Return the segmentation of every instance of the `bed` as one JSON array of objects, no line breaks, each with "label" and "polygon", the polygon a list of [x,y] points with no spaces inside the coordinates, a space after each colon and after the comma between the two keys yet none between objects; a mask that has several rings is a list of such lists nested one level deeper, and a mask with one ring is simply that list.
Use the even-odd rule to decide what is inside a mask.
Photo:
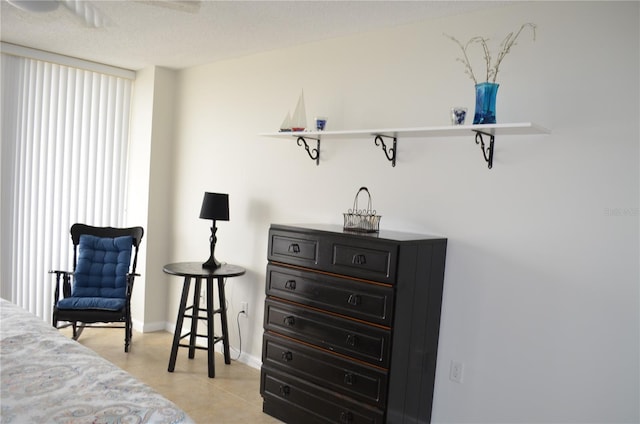
[{"label": "bed", "polygon": [[193,423],[190,417],[171,402],[140,381],[84,346],[66,337],[34,315],[4,299],[0,299],[0,422],[4,424],[41,423],[133,423],[182,424]]}]

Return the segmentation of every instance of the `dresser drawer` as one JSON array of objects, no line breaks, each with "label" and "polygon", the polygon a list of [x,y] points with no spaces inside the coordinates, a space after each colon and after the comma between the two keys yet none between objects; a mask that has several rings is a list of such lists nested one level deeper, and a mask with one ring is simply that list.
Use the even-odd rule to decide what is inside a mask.
[{"label": "dresser drawer", "polygon": [[262,361],[263,365],[283,371],[337,392],[377,407],[384,408],[386,399],[387,381],[387,372],[382,369],[365,365],[359,362],[349,360],[341,356],[271,334],[265,333],[263,343],[263,354]]},{"label": "dresser drawer", "polygon": [[317,423],[372,424],[383,424],[384,412],[376,408],[367,406],[293,376],[263,366],[261,373],[261,382],[260,391],[264,399],[263,410],[270,415],[289,423],[313,424]]},{"label": "dresser drawer", "polygon": [[317,267],[319,259],[320,240],[309,235],[299,233],[279,232],[270,231],[269,238],[269,246],[268,257],[272,260],[299,265],[313,267]]},{"label": "dresser drawer", "polygon": [[266,295],[274,296],[355,318],[368,321],[391,327],[394,291],[391,286],[384,286],[343,278],[342,278],[270,264],[267,267]]},{"label": "dresser drawer", "polygon": [[300,306],[277,301],[269,298],[265,302],[265,311],[264,328],[332,351],[365,361],[384,368],[388,368],[389,358],[390,331],[382,328],[324,313]]},{"label": "dresser drawer", "polygon": [[396,275],[397,245],[377,240],[369,240],[347,239],[337,238],[330,240],[331,256],[331,262],[330,267],[331,271],[340,274],[371,280],[390,283],[394,283]]}]

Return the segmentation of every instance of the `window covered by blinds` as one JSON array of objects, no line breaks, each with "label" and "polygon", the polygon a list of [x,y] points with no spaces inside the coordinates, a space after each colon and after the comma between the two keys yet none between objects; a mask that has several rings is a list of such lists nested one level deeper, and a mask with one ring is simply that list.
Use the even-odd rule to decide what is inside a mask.
[{"label": "window covered by blinds", "polygon": [[130,105],[133,81],[129,79],[31,58],[2,54],[2,198],[0,239],[2,244],[1,266],[2,280],[2,295],[50,322],[53,299],[53,280],[47,272],[51,269],[71,270],[72,254],[69,227],[76,222],[100,226],[122,226],[125,210]]}]

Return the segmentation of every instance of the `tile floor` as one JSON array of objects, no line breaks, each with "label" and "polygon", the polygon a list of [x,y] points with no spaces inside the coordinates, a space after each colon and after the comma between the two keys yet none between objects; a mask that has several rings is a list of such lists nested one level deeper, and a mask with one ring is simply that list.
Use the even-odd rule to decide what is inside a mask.
[{"label": "tile floor", "polygon": [[[197,350],[194,359],[189,360],[187,348],[179,348],[175,369],[172,374],[167,371],[173,334],[166,332],[140,333],[134,332],[132,345],[129,353],[124,353],[123,329],[85,329],[78,341],[96,352],[111,362],[127,371],[179,406],[198,424],[227,424],[241,423],[246,424],[281,423],[262,412],[262,399],[259,392],[259,371],[235,360],[229,365],[224,364],[224,359],[221,354],[215,353],[216,377],[210,379],[207,375],[207,353],[203,350]],[[70,337],[71,328],[59,330]]]}]

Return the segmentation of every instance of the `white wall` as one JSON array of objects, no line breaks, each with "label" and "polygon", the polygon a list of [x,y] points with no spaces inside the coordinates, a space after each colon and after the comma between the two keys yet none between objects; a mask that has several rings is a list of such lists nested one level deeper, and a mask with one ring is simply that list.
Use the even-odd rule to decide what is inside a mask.
[{"label": "white wall", "polygon": [[145,311],[146,279],[146,265],[148,232],[150,179],[153,114],[153,108],[155,68],[150,68],[137,72],[131,109],[131,114],[128,179],[127,206],[125,225],[130,226],[142,226],[145,230],[139,252],[137,271],[142,276],[135,279],[131,303],[133,325],[136,330],[140,331],[143,327]]},{"label": "white wall", "polygon": [[145,315],[145,327],[152,329],[160,329],[165,327],[167,295],[167,285],[162,271],[163,259],[170,255],[171,245],[165,242],[166,228],[171,225],[173,216],[173,172],[172,165],[174,149],[174,129],[176,76],[174,71],[160,68],[155,68],[154,109],[154,120],[152,140],[149,201],[150,210],[147,235],[148,249],[146,278]]},{"label": "white wall", "polygon": [[[341,223],[359,186],[369,186],[383,228],[443,235],[449,238],[433,417],[434,422],[638,422],[639,376],[639,114],[639,4],[635,2],[534,2],[415,24],[192,68],[178,73],[172,221],[164,241],[171,247],[169,261],[207,260],[209,222],[197,219],[204,190],[229,193],[231,221],[219,223],[216,258],[247,267],[247,274],[227,281],[233,345],[238,347],[235,320],[240,301],[249,301],[250,315],[240,320],[245,361],[260,360],[267,234],[269,223]],[[315,113],[329,116],[328,130],[448,125],[448,107],[462,104],[473,110],[473,86],[456,60],[457,47],[441,34],[445,32],[465,40],[475,35],[486,35],[496,42],[526,21],[539,25],[536,43],[525,33],[501,67],[497,112],[499,123],[533,121],[553,130],[549,136],[498,136],[493,170],[488,170],[472,136],[440,139],[399,139],[397,166],[393,169],[373,140],[324,140],[319,167],[293,142],[264,138],[259,133],[276,131],[286,112],[294,108],[300,90],[304,88],[309,122]],[[166,319],[172,324],[178,305],[180,283],[170,285]],[[448,377],[451,360],[464,362],[463,384],[452,383]]]},{"label": "white wall", "polygon": [[134,329],[141,331],[155,331],[167,328],[167,282],[162,271],[162,267],[170,256],[171,246],[166,242],[167,229],[171,224],[172,215],[173,179],[172,165],[175,94],[175,71],[154,67],[150,67],[137,73],[136,78],[134,100],[132,104],[132,118],[130,142],[129,180],[127,198],[127,226],[143,226],[145,233],[140,250],[137,270],[140,276],[136,278],[132,300],[132,316]]}]

